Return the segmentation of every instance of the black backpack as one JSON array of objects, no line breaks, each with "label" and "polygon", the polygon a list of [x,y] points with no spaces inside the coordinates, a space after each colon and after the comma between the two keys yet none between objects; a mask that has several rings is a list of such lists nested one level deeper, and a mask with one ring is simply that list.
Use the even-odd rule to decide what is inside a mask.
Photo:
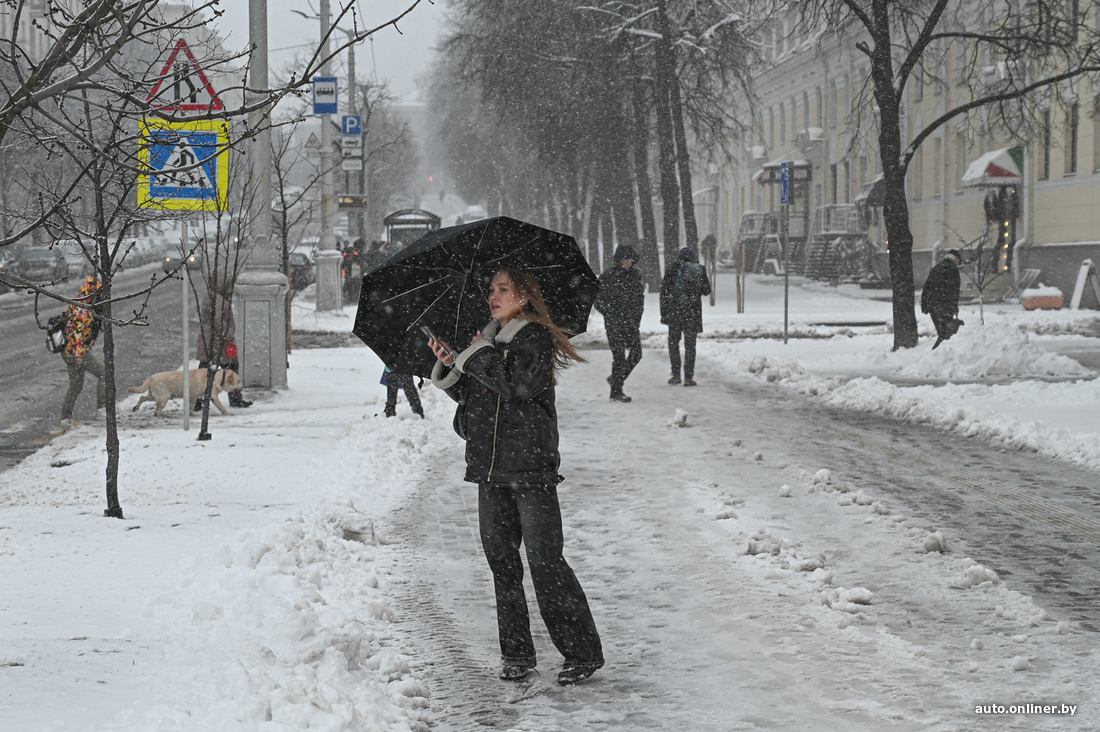
[{"label": "black backpack", "polygon": [[66,312],[51,317],[47,322],[46,329],[46,348],[49,353],[61,353],[65,348],[67,344],[67,338],[65,332],[65,327],[67,320]]}]

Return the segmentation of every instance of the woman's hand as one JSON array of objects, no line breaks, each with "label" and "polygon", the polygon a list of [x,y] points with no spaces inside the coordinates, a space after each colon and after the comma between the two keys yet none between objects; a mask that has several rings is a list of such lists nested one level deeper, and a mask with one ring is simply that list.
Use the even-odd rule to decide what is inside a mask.
[{"label": "woman's hand", "polygon": [[476,344],[487,339],[479,332],[474,335],[471,341],[471,346]]},{"label": "woman's hand", "polygon": [[455,360],[454,352],[444,342],[433,339],[429,339],[428,344],[439,361],[449,367],[453,365]]}]

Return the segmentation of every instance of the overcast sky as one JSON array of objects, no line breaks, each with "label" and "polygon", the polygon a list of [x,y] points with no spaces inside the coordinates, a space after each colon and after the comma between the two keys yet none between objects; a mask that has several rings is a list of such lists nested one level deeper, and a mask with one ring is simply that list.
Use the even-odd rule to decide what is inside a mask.
[{"label": "overcast sky", "polygon": [[[416,95],[416,80],[425,74],[443,22],[444,4],[439,0],[433,4],[422,0],[399,25],[401,33],[389,26],[358,46],[356,53],[357,77],[367,80],[374,71],[379,81],[388,81],[392,92],[406,100]],[[280,71],[298,54],[307,52],[317,43],[320,33],[319,21],[305,19],[291,10],[299,10],[311,16],[316,15],[319,7],[317,0],[268,0],[270,66],[273,74]],[[228,0],[222,3],[225,13],[217,23],[223,36],[228,36],[227,48],[243,49],[248,43],[248,0]],[[356,0],[360,28],[376,27],[395,17],[412,5],[414,0]],[[346,54],[342,54],[339,66],[333,70],[342,77],[345,72]],[[330,4],[334,18],[342,0],[331,0]],[[340,26],[349,30],[353,28],[350,17]]]}]

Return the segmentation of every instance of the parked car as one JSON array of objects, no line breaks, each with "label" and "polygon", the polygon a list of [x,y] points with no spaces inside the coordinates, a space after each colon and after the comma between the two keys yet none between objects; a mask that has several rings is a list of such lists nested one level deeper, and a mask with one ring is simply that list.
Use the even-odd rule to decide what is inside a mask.
[{"label": "parked car", "polygon": [[312,257],[301,251],[291,251],[288,256],[290,283],[292,291],[300,291],[314,282],[316,278],[315,265]]},{"label": "parked car", "polygon": [[26,280],[37,282],[46,282],[61,279],[69,275],[69,265],[64,255],[60,249],[52,249],[44,247],[27,247],[19,255],[14,264],[16,274]]},{"label": "parked car", "polygon": [[[54,242],[53,249],[61,251],[68,265],[69,273],[79,273],[83,278],[94,273],[95,267],[86,255],[84,249],[79,241],[75,239],[64,239]],[[84,243],[94,255],[94,245],[91,241]]]}]

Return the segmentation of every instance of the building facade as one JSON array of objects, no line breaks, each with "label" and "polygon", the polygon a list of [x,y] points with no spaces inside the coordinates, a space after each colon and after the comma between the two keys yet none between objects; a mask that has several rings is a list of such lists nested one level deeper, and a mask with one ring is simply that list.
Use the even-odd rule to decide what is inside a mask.
[{"label": "building facade", "polygon": [[[866,259],[882,279],[889,280],[885,227],[875,203],[875,178],[880,172],[877,123],[869,61],[849,34],[796,32],[794,18],[776,18],[768,48],[772,65],[755,77],[754,139],[742,142],[743,159],[700,176],[717,194],[718,213],[711,226],[727,256],[747,241],[747,265],[759,271],[776,271],[774,266],[760,268],[775,252],[780,209],[778,175],[781,162],[801,177],[790,182],[790,254],[798,260],[797,273],[829,279],[867,276],[858,262],[814,268],[813,258],[860,250],[874,254]],[[1062,288],[1068,302],[1084,259],[1100,262],[1100,95],[1100,77],[1083,76],[1028,97],[1037,123],[1029,134],[999,128],[986,109],[973,110],[942,125],[915,151],[907,178],[917,286],[945,250],[972,245],[988,231],[986,242],[1002,247],[1007,242],[1012,255],[1000,254],[1004,289],[1031,269],[1040,270],[1035,281]],[[902,145],[907,144],[924,126],[980,91],[996,88],[1013,69],[959,41],[938,44],[927,54],[924,80],[914,77],[906,86],[902,118]],[[1009,224],[1000,220],[1007,209],[995,209],[987,224],[988,197],[1000,187],[966,185],[976,179],[972,167],[999,152],[1018,147],[1023,154]],[[1086,20],[1100,31],[1096,4],[1080,4]]]}]

